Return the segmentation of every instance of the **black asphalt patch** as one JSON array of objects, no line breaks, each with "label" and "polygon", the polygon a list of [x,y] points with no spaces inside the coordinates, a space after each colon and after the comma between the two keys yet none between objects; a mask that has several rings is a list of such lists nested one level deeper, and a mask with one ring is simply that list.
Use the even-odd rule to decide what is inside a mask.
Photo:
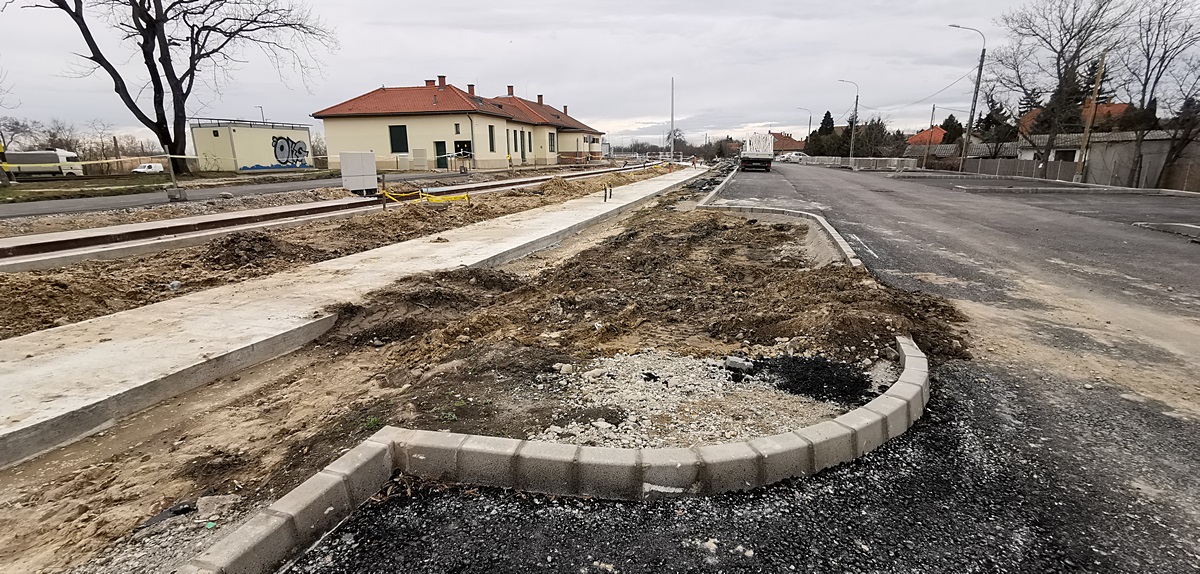
[{"label": "black asphalt patch", "polygon": [[[1114,429],[1099,411],[1080,413],[1067,421],[1046,400],[1026,398],[1020,378],[995,368],[980,376],[978,365],[955,361],[939,369],[927,415],[910,431],[860,459],[805,479],[796,479],[748,493],[637,504],[523,494],[507,490],[396,482],[388,499],[368,504],[299,560],[289,572],[318,573],[383,572],[625,572],[1191,572],[1200,569],[1195,533],[1171,507],[1146,499],[1127,486],[1131,468],[1111,468],[1097,462],[1096,451],[1121,444],[1112,440]],[[1167,432],[1187,433],[1186,424],[1147,410],[1140,424],[1168,425]],[[1066,433],[1066,424],[1083,429],[1085,440]],[[1177,456],[1195,443],[1165,446]]]}]

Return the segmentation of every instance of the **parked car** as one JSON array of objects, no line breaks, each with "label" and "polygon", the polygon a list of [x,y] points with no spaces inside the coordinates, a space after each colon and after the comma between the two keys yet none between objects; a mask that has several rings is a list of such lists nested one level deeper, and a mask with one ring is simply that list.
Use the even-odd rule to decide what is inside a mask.
[{"label": "parked car", "polygon": [[157,163],[145,163],[132,170],[132,173],[139,174],[162,173],[164,172],[163,164]]}]

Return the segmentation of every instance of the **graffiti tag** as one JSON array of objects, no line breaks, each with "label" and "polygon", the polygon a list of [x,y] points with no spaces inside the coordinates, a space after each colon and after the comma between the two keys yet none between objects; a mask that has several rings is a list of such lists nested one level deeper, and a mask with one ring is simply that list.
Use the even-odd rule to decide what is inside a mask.
[{"label": "graffiti tag", "polygon": [[274,156],[279,164],[305,164],[308,157],[308,151],[307,144],[303,141],[297,141],[287,137],[272,136],[272,144],[274,148]]}]

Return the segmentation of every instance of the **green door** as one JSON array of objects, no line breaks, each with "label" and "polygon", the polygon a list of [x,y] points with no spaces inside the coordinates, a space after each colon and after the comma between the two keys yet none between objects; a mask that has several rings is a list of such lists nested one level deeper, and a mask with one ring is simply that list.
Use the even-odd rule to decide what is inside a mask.
[{"label": "green door", "polygon": [[446,156],[447,152],[446,141],[434,141],[435,148],[436,162],[436,167],[440,169],[448,169],[448,161]]}]

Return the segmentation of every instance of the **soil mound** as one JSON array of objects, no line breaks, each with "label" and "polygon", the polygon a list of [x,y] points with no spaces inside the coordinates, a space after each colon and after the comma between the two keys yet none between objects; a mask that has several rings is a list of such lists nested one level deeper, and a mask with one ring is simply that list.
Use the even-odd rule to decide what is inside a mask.
[{"label": "soil mound", "polygon": [[314,262],[322,259],[322,253],[316,249],[290,243],[259,231],[233,233],[211,241],[201,256],[204,265],[209,268],[229,270],[247,266],[261,266],[268,260],[283,260],[293,262]]}]

